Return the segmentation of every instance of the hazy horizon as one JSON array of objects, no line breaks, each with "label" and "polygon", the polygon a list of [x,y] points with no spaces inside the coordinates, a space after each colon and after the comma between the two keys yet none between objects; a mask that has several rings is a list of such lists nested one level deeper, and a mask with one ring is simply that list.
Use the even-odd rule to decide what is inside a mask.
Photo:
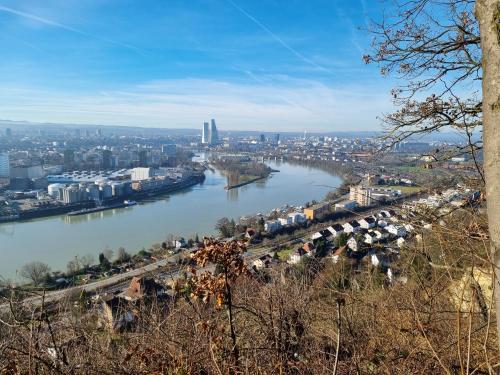
[{"label": "hazy horizon", "polygon": [[365,65],[361,56],[369,50],[370,39],[364,29],[372,16],[380,13],[381,5],[360,1],[337,1],[316,0],[305,3],[280,0],[272,3],[258,3],[247,0],[199,0],[188,3],[178,0],[168,2],[152,1],[142,4],[131,1],[85,2],[50,0],[42,5],[33,0],[7,1],[0,3],[0,41],[3,52],[0,74],[3,84],[0,90],[0,117],[13,121],[95,124],[117,126],[142,126],[162,128],[193,128],[209,118],[216,118],[222,129],[244,130],[273,128],[277,131],[342,131],[346,128],[371,131],[380,129],[377,116],[392,109],[390,90],[395,81],[382,78],[377,68]]}]

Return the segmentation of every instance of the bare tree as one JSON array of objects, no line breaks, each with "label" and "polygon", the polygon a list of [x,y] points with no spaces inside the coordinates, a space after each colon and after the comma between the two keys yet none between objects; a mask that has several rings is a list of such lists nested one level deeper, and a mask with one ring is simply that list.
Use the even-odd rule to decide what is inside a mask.
[{"label": "bare tree", "polygon": [[26,264],[20,269],[20,275],[24,278],[28,280],[37,286],[41,284],[46,280],[49,275],[51,268],[46,264],[38,261],[34,261]]},{"label": "bare tree", "polygon": [[87,268],[94,264],[95,262],[95,258],[93,255],[89,254],[87,254],[80,259],[80,264],[81,262],[82,267]]},{"label": "bare tree", "polygon": [[500,196],[500,78],[500,0],[478,0],[476,6],[476,16],[479,22],[483,55],[482,63],[483,75],[482,89],[483,99],[484,153],[484,165],[486,180],[486,187],[488,222],[491,244],[491,250],[495,276],[495,303],[497,315],[497,332],[500,346],[500,320],[498,316],[500,309]]},{"label": "bare tree", "polygon": [[72,275],[78,272],[81,268],[80,263],[76,257],[74,260],[70,260],[67,264],[67,273],[70,275]]},{"label": "bare tree", "polygon": [[104,257],[108,260],[111,261],[113,257],[114,252],[110,248],[106,247],[103,252]]},{"label": "bare tree", "polygon": [[121,247],[117,249],[117,260],[121,263],[126,262],[130,260],[130,255],[126,252],[125,248]]},{"label": "bare tree", "polygon": [[373,23],[370,29],[374,36],[373,44],[374,52],[364,56],[365,63],[378,63],[384,76],[391,74],[398,77],[400,84],[392,90],[394,103],[399,109],[394,113],[384,115],[382,120],[387,132],[388,147],[408,139],[439,131],[455,131],[462,135],[465,144],[447,152],[436,150],[433,155],[438,161],[457,155],[470,154],[476,162],[476,166],[484,181],[481,167],[477,160],[477,152],[482,150],[482,140],[478,137],[482,124],[482,103],[479,83],[482,79],[480,38],[478,24],[474,16],[474,0],[415,0],[396,3],[394,15],[386,16],[383,20]]},{"label": "bare tree", "polygon": [[[492,261],[496,276],[495,289],[496,311],[500,311],[500,228],[500,128],[500,0],[414,0],[397,3],[397,13],[373,25],[375,53],[363,57],[367,63],[380,63],[382,74],[396,73],[405,83],[393,90],[394,103],[401,108],[395,113],[386,115],[383,120],[387,128],[388,138],[392,144],[416,135],[422,135],[441,130],[454,129],[462,133],[468,144],[459,151],[470,153],[485,184],[488,204],[488,223],[491,241]],[[484,174],[476,156],[477,150],[484,150]],[[483,139],[475,141],[474,131],[483,131]],[[497,331],[500,345],[500,319],[497,319]]]}]

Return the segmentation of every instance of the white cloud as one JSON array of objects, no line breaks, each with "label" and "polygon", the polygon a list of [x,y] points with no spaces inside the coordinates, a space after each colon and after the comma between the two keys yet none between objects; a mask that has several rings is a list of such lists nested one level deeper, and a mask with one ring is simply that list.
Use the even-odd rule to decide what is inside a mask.
[{"label": "white cloud", "polygon": [[251,83],[236,83],[219,80],[185,79],[162,80],[148,82],[122,90],[110,90],[83,94],[79,93],[59,92],[35,88],[0,88],[0,119],[21,120],[42,122],[81,123],[112,125],[195,128],[208,118],[216,118],[222,129],[294,131],[304,130],[313,131],[370,130],[378,129],[377,116],[391,109],[387,88],[374,88],[357,86],[332,88],[315,81],[272,76],[258,79]]}]

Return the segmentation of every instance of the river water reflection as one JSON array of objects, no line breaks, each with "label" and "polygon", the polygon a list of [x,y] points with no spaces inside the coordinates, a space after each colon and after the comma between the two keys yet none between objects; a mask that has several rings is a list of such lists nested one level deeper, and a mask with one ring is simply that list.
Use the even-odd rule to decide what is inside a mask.
[{"label": "river water reflection", "polygon": [[280,171],[263,180],[229,191],[225,191],[226,177],[218,171],[206,170],[206,178],[203,183],[182,191],[148,201],[142,201],[136,206],[71,217],[64,215],[24,222],[0,224],[0,276],[16,279],[17,270],[24,264],[30,261],[37,260],[47,263],[55,270],[65,270],[67,262],[77,256],[92,254],[97,260],[97,255],[108,247],[115,251],[120,246],[132,253],[165,240],[169,233],[188,237],[197,233],[201,235],[215,233],[214,225],[217,220],[224,216],[237,220],[241,216],[254,213],[264,213],[286,204],[301,205],[308,201],[323,199],[332,186],[339,186],[342,179],[317,169],[288,163],[268,162],[269,167]]}]

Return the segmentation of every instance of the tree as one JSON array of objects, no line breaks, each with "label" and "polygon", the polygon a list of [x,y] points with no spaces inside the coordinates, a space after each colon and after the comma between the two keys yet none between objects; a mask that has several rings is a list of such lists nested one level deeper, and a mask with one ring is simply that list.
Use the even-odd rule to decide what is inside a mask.
[{"label": "tree", "polygon": [[103,252],[103,254],[106,259],[111,262],[114,253],[112,249],[106,248]]},{"label": "tree", "polygon": [[334,245],[337,247],[341,247],[346,245],[347,243],[348,238],[348,234],[343,232],[342,231],[334,240]]},{"label": "tree", "polygon": [[77,273],[80,269],[80,264],[77,258],[75,258],[75,259],[68,262],[67,265],[67,272],[69,275],[73,275]]},{"label": "tree", "polygon": [[[373,53],[364,56],[365,63],[379,63],[382,75],[395,74],[400,80],[401,84],[392,90],[393,102],[400,109],[394,113],[384,115],[382,119],[387,131],[388,148],[407,139],[442,130],[453,130],[463,134],[468,145],[448,150],[435,150],[431,155],[438,161],[457,155],[470,154],[476,162],[476,166],[482,177],[482,170],[476,158],[477,152],[482,149],[482,140],[475,137],[482,125],[482,103],[477,82],[482,79],[480,38],[478,24],[474,17],[474,1],[466,0],[416,0],[405,2],[396,2],[395,14],[386,16],[381,21],[373,23],[369,30],[374,36]],[[465,92],[470,92],[468,96],[460,97]]]},{"label": "tree", "polygon": [[89,254],[87,254],[80,259],[80,262],[83,268],[88,268],[95,263],[95,259],[93,255]]},{"label": "tree", "polygon": [[217,273],[212,273],[208,271],[198,276],[195,269],[192,270],[193,274],[192,281],[192,295],[206,303],[213,297],[215,297],[216,308],[225,308],[226,310],[230,334],[231,343],[231,347],[230,351],[233,359],[234,367],[237,369],[239,365],[239,349],[236,331],[232,289],[237,279],[242,275],[248,272],[242,255],[246,250],[246,246],[244,242],[234,240],[227,242],[220,241],[212,238],[206,238],[203,244],[193,258],[197,262],[198,266],[203,267],[208,263],[215,263]]},{"label": "tree", "polygon": [[102,270],[105,271],[109,270],[111,268],[111,264],[109,259],[106,257],[104,253],[100,253],[99,256],[99,264]]},{"label": "tree", "polygon": [[263,217],[260,217],[258,221],[258,228],[259,232],[263,232],[265,229],[265,221]]},{"label": "tree", "polygon": [[[395,73],[406,80],[407,84],[393,90],[395,104],[400,106],[400,111],[383,117],[392,144],[411,137],[451,128],[463,133],[468,141],[467,146],[456,151],[471,154],[486,189],[488,221],[493,267],[495,271],[495,300],[496,312],[500,311],[500,226],[500,153],[500,130],[498,125],[500,121],[500,0],[448,0],[442,1],[416,0],[398,4],[396,17],[375,24],[371,31],[375,36],[374,44],[375,54],[363,56],[367,63],[374,62],[379,63],[383,74]],[[476,156],[477,150],[483,150],[484,160],[484,174]],[[474,140],[473,132],[483,130],[482,140]],[[497,333],[500,348],[500,319],[497,319]],[[462,92],[472,92],[468,97],[459,97]],[[424,94],[426,99],[419,100]],[[480,88],[475,82],[481,82]]]},{"label": "tree", "polygon": [[234,234],[234,230],[232,227],[231,221],[226,217],[224,217],[220,219],[216,222],[215,228],[218,232],[219,230],[220,235],[225,238],[230,237]]},{"label": "tree", "polygon": [[130,256],[123,247],[119,247],[117,251],[117,261],[120,263],[128,262],[130,260]]},{"label": "tree", "polygon": [[46,264],[38,261],[34,261],[26,264],[21,268],[19,272],[22,277],[28,280],[37,286],[43,283],[49,276],[51,268]]},{"label": "tree", "polygon": [[[495,276],[495,304],[497,317],[500,311],[500,197],[500,127],[500,5],[500,0],[477,0],[475,11],[479,24],[481,38],[483,79],[482,84],[483,112],[484,164],[486,183],[487,210],[489,231],[491,242],[491,250]],[[500,347],[500,319],[497,319],[497,333]]]}]

